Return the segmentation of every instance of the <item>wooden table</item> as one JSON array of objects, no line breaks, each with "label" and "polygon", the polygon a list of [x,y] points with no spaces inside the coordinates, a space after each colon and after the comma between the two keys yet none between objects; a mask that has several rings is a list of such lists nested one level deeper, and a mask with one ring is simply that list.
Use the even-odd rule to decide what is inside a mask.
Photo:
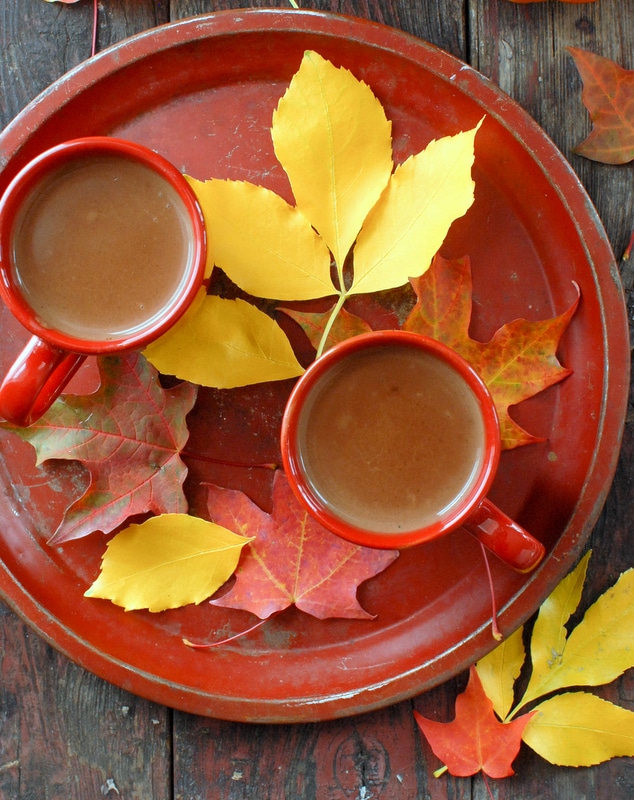
[{"label": "wooden table", "polygon": [[[439,763],[415,728],[412,709],[443,720],[452,719],[455,696],[466,684],[465,674],[413,700],[365,716],[324,723],[271,726],[230,723],[182,713],[138,698],[86,672],[49,647],[4,605],[0,610],[0,799],[5,800],[80,800],[105,796],[125,800],[248,800],[312,799],[319,800],[409,800],[433,798],[487,798],[482,776],[466,779],[432,776]],[[565,46],[575,46],[593,51],[634,69],[634,4],[620,0],[599,0],[592,4],[569,4],[553,1],[519,5],[506,0],[324,0],[300,5],[365,17],[402,29],[442,47],[480,70],[514,98],[541,124],[571,162],[596,205],[618,258],[623,252],[634,225],[634,197],[631,167],[606,166],[578,158],[571,150],[589,132],[589,118],[581,103],[580,80]],[[72,5],[48,4],[38,0],[0,0],[0,125],[4,126],[40,91],[91,54],[93,1]],[[559,768],[546,763],[524,746],[515,764],[517,776],[492,783],[493,796],[504,800],[555,797],[559,800],[601,799],[626,800],[634,796],[634,761],[621,758],[590,769]],[[584,609],[631,566],[634,501],[634,415],[630,409],[617,475],[590,545],[595,551],[583,603]],[[171,20],[222,9],[265,5],[288,6],[285,2],[247,4],[228,0],[103,0],[99,3],[97,49],[103,49],[127,36]],[[634,708],[634,677],[630,672],[600,693],[626,707]],[[623,275],[632,302],[632,268],[625,261]]]}]

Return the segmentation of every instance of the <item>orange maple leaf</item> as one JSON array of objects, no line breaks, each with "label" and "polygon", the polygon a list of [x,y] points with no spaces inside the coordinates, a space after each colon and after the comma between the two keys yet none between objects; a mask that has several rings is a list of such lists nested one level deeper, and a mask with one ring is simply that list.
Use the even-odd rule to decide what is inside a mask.
[{"label": "orange maple leaf", "polygon": [[416,722],[429,743],[435,755],[444,763],[451,774],[458,777],[468,777],[482,770],[485,774],[494,779],[507,777],[514,774],[512,763],[519,751],[523,730],[535,712],[527,713],[507,723],[500,722],[494,714],[492,702],[485,693],[476,670],[472,665],[466,691],[457,697],[455,718],[452,722],[444,723],[431,720],[414,711]]},{"label": "orange maple leaf", "polygon": [[624,164],[634,159],[634,71],[628,71],[609,59],[578,48],[568,47],[583,82],[582,100],[589,112],[594,127],[588,137],[575,148],[575,152],[589,159],[610,164]]},{"label": "orange maple leaf", "polygon": [[472,303],[472,283],[469,257],[447,261],[438,254],[427,273],[411,282],[417,297],[417,303],[403,325],[404,329],[425,335],[445,343],[465,358],[484,380],[494,400],[499,417],[502,448],[508,449],[542,440],[521,428],[509,415],[509,406],[515,405],[567,377],[571,371],[561,366],[555,354],[560,340],[577,308],[578,298],[566,312],[559,316],[542,321],[515,320],[502,326],[489,342],[483,343],[469,338]]},{"label": "orange maple leaf", "polygon": [[[515,405],[565,378],[571,373],[558,362],[556,352],[560,340],[577,308],[578,299],[562,315],[542,321],[515,320],[501,327],[489,342],[479,342],[469,337],[472,305],[472,283],[469,257],[448,261],[437,254],[425,275],[410,281],[418,299],[402,327],[442,342],[461,354],[483,378],[494,400],[500,421],[502,448],[509,449],[543,440],[521,428],[509,415],[509,406]],[[282,309],[300,325],[311,342],[316,348],[330,312],[314,313]],[[327,342],[328,346],[370,329],[368,323],[346,312],[332,330]]]}]

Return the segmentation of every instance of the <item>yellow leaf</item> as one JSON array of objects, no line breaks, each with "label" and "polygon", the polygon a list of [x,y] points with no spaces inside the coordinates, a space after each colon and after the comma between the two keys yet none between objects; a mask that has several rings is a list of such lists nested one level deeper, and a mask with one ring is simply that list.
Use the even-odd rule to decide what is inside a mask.
[{"label": "yellow leaf", "polygon": [[541,685],[551,679],[553,664],[557,662],[566,647],[567,633],[565,626],[580,602],[591,552],[587,552],[571,573],[562,580],[541,606],[534,627],[531,640],[531,650],[532,672],[523,703],[542,695]]},{"label": "yellow leaf", "polygon": [[553,652],[536,676],[532,677],[520,705],[524,705],[536,698],[561,688],[573,686],[594,686],[609,683],[634,665],[634,569],[630,569],[588,609],[581,623],[574,628],[564,645],[562,653]]},{"label": "yellow leaf", "polygon": [[127,610],[144,609],[156,612],[193,603],[197,604],[212,595],[235,571],[242,547],[252,539],[240,536],[214,523],[184,514],[166,514],[151,518],[142,524],[131,525],[110,540],[103,558],[99,577],[85,593],[87,597],[108,599]]},{"label": "yellow leaf", "polygon": [[523,733],[522,739],[544,759],[556,765],[577,767],[594,765],[619,756],[634,756],[634,713],[586,692],[574,692],[556,696],[537,706],[535,715],[528,723]]},{"label": "yellow leaf", "polygon": [[273,115],[272,134],[276,156],[288,175],[297,206],[326,242],[338,265],[342,266],[367,214],[377,200],[388,181],[393,167],[391,152],[391,124],[386,118],[383,108],[366,84],[358,80],[346,69],[339,69],[315,52],[307,51],[286,92]]},{"label": "yellow leaf", "polygon": [[213,260],[236,284],[253,296],[287,301],[319,298],[335,293],[330,274],[330,254],[323,240],[318,236],[302,213],[285,202],[280,196],[262,187],[241,181],[211,180],[203,182],[188,178],[200,202],[213,246]]},{"label": "yellow leaf", "polygon": [[505,719],[511,709],[514,698],[514,683],[519,675],[525,659],[525,652],[523,642],[523,628],[519,627],[512,635],[476,664],[478,674],[486,694],[492,702],[495,711],[501,719]]},{"label": "yellow leaf", "polygon": [[350,293],[363,293],[383,290],[403,285],[409,278],[422,275],[429,267],[434,256],[442,244],[453,221],[466,213],[474,200],[474,182],[471,177],[471,170],[474,160],[474,138],[481,123],[471,130],[432,141],[424,151],[412,156],[396,169],[379,201],[370,212],[359,235],[354,251],[354,278]]},{"label": "yellow leaf", "polygon": [[249,303],[241,300],[232,300],[206,295],[204,288],[192,306],[179,322],[165,335],[145,349],[144,355],[159,371],[200,385],[218,388],[229,388],[296,377],[304,371],[293,352],[287,337],[275,321]]}]

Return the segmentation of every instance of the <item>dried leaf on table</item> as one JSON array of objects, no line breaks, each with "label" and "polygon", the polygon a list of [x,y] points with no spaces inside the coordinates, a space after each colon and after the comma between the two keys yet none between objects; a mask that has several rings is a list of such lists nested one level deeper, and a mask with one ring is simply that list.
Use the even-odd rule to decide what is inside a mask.
[{"label": "dried leaf on table", "polygon": [[463,777],[470,776],[482,771],[491,778],[503,778],[514,774],[512,764],[519,751],[524,729],[532,715],[526,714],[510,722],[500,722],[495,716],[491,702],[484,691],[476,670],[472,666],[467,689],[456,698],[455,718],[452,722],[444,723],[428,719],[415,711],[414,715],[420,729],[428,741],[434,753],[446,766],[452,775]]},{"label": "dried leaf on table", "polygon": [[611,60],[579,48],[568,47],[583,82],[582,98],[593,123],[593,128],[589,136],[574,149],[578,154],[593,160],[610,164],[624,164],[634,159],[634,70],[626,70]]},{"label": "dried leaf on table", "polygon": [[449,261],[437,256],[432,267],[424,276],[411,282],[417,296],[417,302],[402,328],[435,338],[453,348],[465,358],[484,380],[495,402],[500,420],[502,447],[508,449],[540,440],[521,428],[509,415],[508,409],[570,375],[570,370],[561,366],[556,356],[560,340],[577,308],[579,298],[561,315],[542,321],[515,320],[502,326],[489,342],[484,343],[471,339],[469,332],[472,308],[472,287],[470,261],[466,258]]},{"label": "dried leaf on table", "polygon": [[343,68],[339,69],[314,51],[307,51],[286,92],[273,115],[272,135],[276,156],[289,178],[297,207],[324,240],[339,265],[343,264],[369,211],[378,199],[389,180],[392,171],[391,126],[380,103],[367,85]]},{"label": "dried leaf on table", "polygon": [[311,299],[327,296],[335,292],[330,276],[330,254],[323,240],[314,230],[304,215],[270,190],[242,181],[216,180],[200,181],[188,178],[204,210],[206,223],[212,232],[214,261],[235,283],[252,296],[282,300]]},{"label": "dried leaf on table", "polygon": [[205,289],[201,289],[198,297],[191,307],[168,333],[149,345],[143,354],[161,372],[201,385],[224,389],[264,382],[298,377],[303,371],[285,334],[273,319],[250,303],[240,299],[232,300],[206,294]]},{"label": "dried leaf on table", "polygon": [[236,581],[226,594],[212,601],[213,605],[250,611],[263,619],[292,605],[319,619],[331,617],[371,619],[372,615],[362,608],[356,596],[358,585],[387,568],[398,556],[398,552],[365,548],[347,542],[328,531],[311,518],[296,499],[283,472],[277,470],[274,478],[271,514],[264,512],[240,491],[209,486],[209,515],[216,523],[241,535],[257,537],[245,551],[236,572]]},{"label": "dried leaf on table", "polygon": [[99,576],[85,593],[87,597],[108,599],[127,610],[142,609],[157,612],[190,604],[197,604],[211,596],[234,572],[242,549],[250,540],[205,520],[184,514],[164,514],[150,519],[141,524],[133,524],[110,540],[103,558]]},{"label": "dried leaf on table", "polygon": [[476,668],[487,696],[491,699],[497,714],[505,722],[512,720],[521,711],[531,710],[534,714],[524,729],[522,739],[541,756],[552,763],[575,767],[596,764],[616,756],[634,756],[634,712],[582,691],[552,694],[562,689],[579,686],[597,686],[611,682],[634,665],[634,569],[626,571],[587,611],[582,621],[568,633],[566,626],[580,602],[590,554],[586,554],[574,570],[564,578],[542,605],[532,630],[530,647],[531,669],[528,685],[514,708],[509,708],[524,661],[523,628],[519,629],[505,642],[477,663]]},{"label": "dried leaf on table", "polygon": [[402,286],[410,277],[424,274],[444,240],[454,220],[464,215],[473,203],[475,185],[470,172],[474,161],[474,141],[481,122],[473,129],[433,141],[421,152],[412,156],[395,170],[384,192],[365,220],[354,249],[354,274],[349,294],[366,293]]},{"label": "dried leaf on table", "polygon": [[65,395],[37,422],[28,428],[5,426],[36,448],[38,464],[51,459],[79,460],[90,470],[91,483],[83,496],[71,504],[51,541],[57,544],[84,536],[98,530],[107,533],[118,527],[130,516],[141,513],[184,513],[188,509],[182,486],[187,470],[179,456],[188,439],[186,416],[195,402],[198,388],[186,383],[167,390],[159,385],[157,372],[137,353],[123,357],[108,357],[100,360],[101,385],[97,392],[86,396]]}]

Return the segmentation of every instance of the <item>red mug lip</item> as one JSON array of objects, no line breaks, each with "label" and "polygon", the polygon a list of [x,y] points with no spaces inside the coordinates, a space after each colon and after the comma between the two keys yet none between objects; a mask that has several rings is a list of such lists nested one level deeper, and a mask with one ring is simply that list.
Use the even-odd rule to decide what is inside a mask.
[{"label": "red mug lip", "polygon": [[[87,355],[115,353],[124,350],[140,349],[167,331],[185,312],[203,284],[206,263],[207,239],[203,212],[193,191],[183,174],[168,160],[149,148],[128,140],[107,136],[90,136],[65,141],[43,152],[26,165],[13,179],[0,199],[0,295],[15,317],[32,333],[58,349]],[[102,155],[115,155],[144,164],[165,179],[177,192],[187,212],[192,228],[190,267],[179,293],[161,315],[138,330],[107,340],[82,339],[44,325],[22,296],[14,282],[10,260],[12,228],[17,213],[23,201],[34,185],[50,172],[75,159]]]},{"label": "red mug lip", "polygon": [[[323,526],[348,541],[368,547],[398,549],[420,544],[437,538],[459,527],[465,521],[487,494],[493,481],[499,461],[501,447],[498,417],[493,400],[483,380],[463,357],[447,346],[431,338],[412,332],[397,330],[389,330],[360,334],[335,345],[314,361],[296,383],[288,399],[283,416],[281,432],[281,450],[283,467],[294,494],[307,511]],[[475,395],[482,411],[485,433],[485,445],[483,463],[477,479],[460,504],[445,517],[426,527],[402,532],[368,531],[336,516],[319,498],[306,479],[298,449],[298,426],[301,410],[314,385],[332,367],[348,356],[368,347],[396,346],[416,347],[436,355],[457,371],[467,383]]]}]

